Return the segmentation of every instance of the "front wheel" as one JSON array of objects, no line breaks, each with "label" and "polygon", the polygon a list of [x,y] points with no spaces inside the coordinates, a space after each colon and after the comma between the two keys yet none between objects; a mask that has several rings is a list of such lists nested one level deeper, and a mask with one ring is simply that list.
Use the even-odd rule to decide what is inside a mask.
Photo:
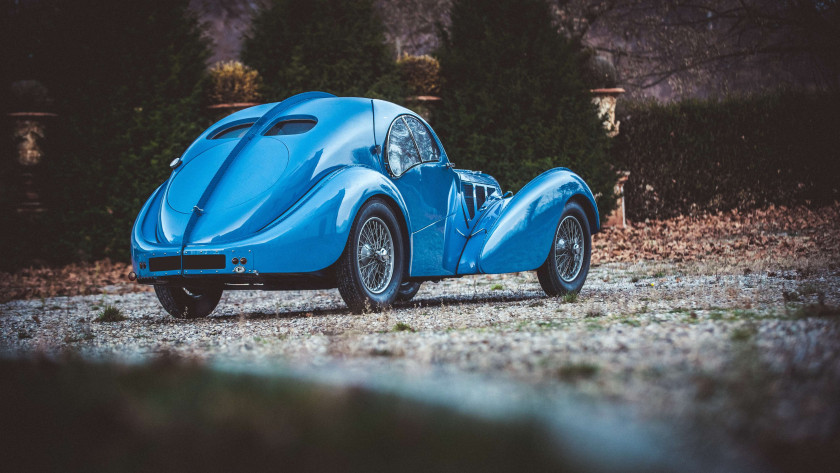
[{"label": "front wheel", "polygon": [[591,255],[591,233],[586,215],[582,207],[574,202],[570,202],[566,206],[557,226],[548,257],[543,265],[536,271],[540,284],[547,295],[552,296],[559,296],[580,291],[588,274]]},{"label": "front wheel", "polygon": [[175,287],[159,285],[155,285],[154,290],[162,306],[172,317],[188,319],[203,317],[209,315],[219,303],[223,290],[220,288],[203,288]]},{"label": "front wheel", "polygon": [[404,271],[404,248],[399,223],[390,208],[380,199],[371,199],[360,209],[352,226],[345,250],[340,259],[337,270],[338,289],[347,306],[355,313],[361,313],[367,311],[379,311],[390,306],[397,297]]},{"label": "front wheel", "polygon": [[405,281],[407,282],[402,282],[398,289],[397,300],[403,302],[409,301],[416,295],[420,288],[421,284],[420,282],[415,282]]}]

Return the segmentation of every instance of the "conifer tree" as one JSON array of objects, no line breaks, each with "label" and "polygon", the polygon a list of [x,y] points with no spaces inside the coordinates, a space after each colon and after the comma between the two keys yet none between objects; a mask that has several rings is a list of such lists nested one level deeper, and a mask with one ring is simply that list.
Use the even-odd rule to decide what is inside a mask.
[{"label": "conifer tree", "polygon": [[435,126],[451,159],[460,167],[481,170],[497,177],[504,188],[518,189],[544,170],[560,166],[569,167],[585,179],[595,194],[600,193],[599,205],[602,215],[614,204],[610,198],[615,177],[608,160],[608,142],[582,78],[582,70],[586,57],[580,46],[562,36],[553,25],[547,3],[543,0],[454,0],[451,12],[451,28],[444,34],[437,54],[441,68],[443,101],[435,116]]},{"label": "conifer tree", "polygon": [[268,101],[278,101],[296,93],[318,90],[342,96],[374,96],[398,100],[402,94],[395,70],[392,54],[384,39],[384,27],[370,0],[275,0],[254,16],[251,33],[244,41],[241,57],[244,63],[257,69],[263,77],[265,85],[264,95]]}]

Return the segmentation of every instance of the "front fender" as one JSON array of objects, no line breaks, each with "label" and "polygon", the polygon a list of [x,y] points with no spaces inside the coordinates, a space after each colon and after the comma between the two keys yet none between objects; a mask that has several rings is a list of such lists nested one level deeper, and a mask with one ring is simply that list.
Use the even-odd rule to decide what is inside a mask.
[{"label": "front fender", "polygon": [[566,168],[556,168],[545,172],[534,179],[513,197],[488,233],[480,254],[478,264],[481,273],[504,273],[533,270],[541,266],[548,256],[555,230],[565,206],[570,199],[580,199],[587,213],[591,215],[590,226],[593,234],[598,231],[598,221],[597,206],[590,190],[582,178]]}]

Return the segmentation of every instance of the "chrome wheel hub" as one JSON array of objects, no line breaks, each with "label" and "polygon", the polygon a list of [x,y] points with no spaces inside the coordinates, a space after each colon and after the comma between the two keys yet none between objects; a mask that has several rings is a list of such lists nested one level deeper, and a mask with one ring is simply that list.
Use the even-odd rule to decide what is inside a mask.
[{"label": "chrome wheel hub", "polygon": [[558,227],[554,245],[555,266],[559,276],[563,281],[568,283],[574,281],[579,274],[582,267],[583,261],[584,236],[581,225],[577,218],[573,216],[568,216],[563,219]]},{"label": "chrome wheel hub", "polygon": [[357,257],[359,272],[362,281],[368,291],[375,294],[382,293],[389,285],[393,277],[394,257],[394,247],[391,233],[384,221],[376,217],[372,217],[365,222],[359,234],[359,240],[357,244]]}]

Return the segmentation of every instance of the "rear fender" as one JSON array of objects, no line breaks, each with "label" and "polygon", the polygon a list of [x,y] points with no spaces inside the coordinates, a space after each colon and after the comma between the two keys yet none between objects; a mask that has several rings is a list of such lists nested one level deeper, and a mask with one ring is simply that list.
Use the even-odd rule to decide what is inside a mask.
[{"label": "rear fender", "polygon": [[[337,261],[344,250],[354,220],[362,205],[372,197],[380,196],[390,199],[402,214],[397,216],[404,219],[407,214],[405,203],[392,183],[379,172],[360,166],[350,166],[334,172],[321,181],[280,217],[252,237],[237,242],[236,247],[253,249],[255,269],[261,273],[298,273],[319,271],[328,267]],[[190,249],[200,249],[201,245],[190,245]]]},{"label": "rear fender", "polygon": [[567,203],[572,199],[581,202],[586,212],[595,217],[589,222],[592,233],[599,231],[597,206],[589,188],[579,176],[565,168],[556,168],[545,172],[531,181],[512,198],[486,236],[478,260],[478,270],[483,273],[504,273],[533,270],[541,266],[548,256],[550,248],[559,219]]}]

